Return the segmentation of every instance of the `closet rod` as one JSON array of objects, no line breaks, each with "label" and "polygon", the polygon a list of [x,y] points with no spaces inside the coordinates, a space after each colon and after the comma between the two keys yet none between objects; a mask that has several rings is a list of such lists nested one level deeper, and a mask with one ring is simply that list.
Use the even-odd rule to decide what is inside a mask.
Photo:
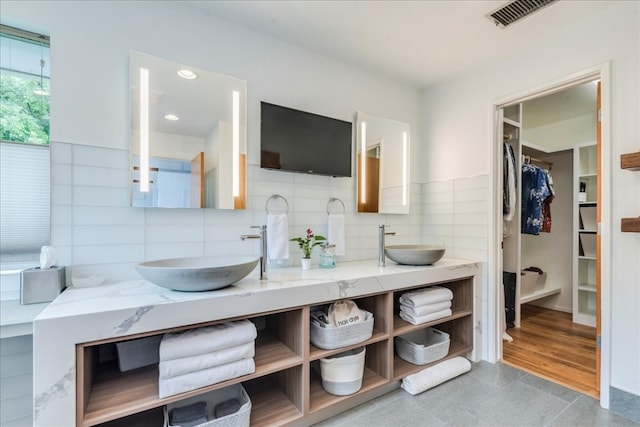
[{"label": "closet rod", "polygon": [[522,155],[522,162],[525,163],[529,164],[533,162],[545,165],[550,169],[552,168],[553,162],[551,162],[539,159],[526,155]]}]

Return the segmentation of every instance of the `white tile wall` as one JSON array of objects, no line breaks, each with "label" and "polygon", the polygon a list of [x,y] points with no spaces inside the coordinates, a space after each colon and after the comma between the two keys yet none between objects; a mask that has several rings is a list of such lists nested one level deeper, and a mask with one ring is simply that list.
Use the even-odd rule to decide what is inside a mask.
[{"label": "white tile wall", "polygon": [[0,426],[32,426],[32,335],[0,339]]},{"label": "white tile wall", "polygon": [[431,182],[423,184],[421,221],[422,227],[422,242],[427,243],[444,243],[447,248],[447,256],[461,258],[474,259],[482,262],[482,273],[475,287],[475,302],[474,306],[476,327],[476,335],[474,350],[477,358],[483,355],[482,342],[483,325],[488,325],[488,314],[485,309],[484,298],[487,293],[488,280],[486,265],[488,258],[488,238],[490,214],[490,192],[488,175],[480,175],[443,181]]}]

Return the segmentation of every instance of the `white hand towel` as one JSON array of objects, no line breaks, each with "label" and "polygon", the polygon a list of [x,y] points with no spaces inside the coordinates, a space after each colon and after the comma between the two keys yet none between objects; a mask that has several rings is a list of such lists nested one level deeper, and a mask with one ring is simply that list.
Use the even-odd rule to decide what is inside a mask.
[{"label": "white hand towel", "polygon": [[432,366],[414,374],[408,376],[402,380],[401,387],[403,389],[412,395],[418,394],[469,371],[471,369],[471,365],[469,361],[462,357],[455,357]]},{"label": "white hand towel", "polygon": [[453,298],[453,292],[447,288],[436,286],[417,291],[414,291],[402,294],[400,298],[400,303],[412,307],[450,300]]},{"label": "white hand towel", "polygon": [[169,378],[159,378],[159,397],[162,398],[189,391],[245,375],[255,372],[255,363],[252,357],[248,359],[244,359],[207,369],[193,372],[175,377]]},{"label": "white hand towel", "polygon": [[289,258],[289,246],[288,223],[288,218],[286,213],[281,213],[277,214],[267,214],[267,240],[268,256],[270,260],[280,260]]},{"label": "white hand towel", "polygon": [[242,321],[229,322],[207,327],[197,328],[175,333],[169,333],[164,335],[160,344],[159,355],[159,361],[175,359],[207,353],[218,350],[235,346],[253,341],[257,336],[257,331],[255,326],[250,320],[240,320]]},{"label": "white hand towel", "polygon": [[440,311],[433,313],[421,316],[413,316],[406,312],[402,311],[399,312],[399,316],[406,321],[413,324],[413,325],[417,325],[435,320],[442,318],[447,317],[452,315],[452,309],[445,309]]},{"label": "white hand towel", "polygon": [[400,310],[405,312],[413,316],[421,316],[434,313],[451,307],[451,300],[437,303],[430,304],[413,307],[402,304],[400,306]]},{"label": "white hand towel", "polygon": [[185,357],[177,359],[159,361],[159,378],[171,378],[197,371],[203,370],[222,365],[243,359],[252,358],[255,354],[255,342],[252,341],[248,343],[199,355]]},{"label": "white hand towel", "polygon": [[328,219],[328,239],[329,243],[335,245],[335,255],[345,255],[345,219],[344,214],[329,214]]}]

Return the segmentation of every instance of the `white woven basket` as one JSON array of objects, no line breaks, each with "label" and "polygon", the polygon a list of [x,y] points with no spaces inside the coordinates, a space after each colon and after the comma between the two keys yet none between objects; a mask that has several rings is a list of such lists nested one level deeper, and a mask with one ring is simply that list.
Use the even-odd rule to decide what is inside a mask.
[{"label": "white woven basket", "polygon": [[323,388],[330,394],[339,395],[348,395],[356,393],[362,386],[364,368],[366,351],[366,347],[360,347],[339,354],[320,359],[320,368]]},{"label": "white woven basket", "polygon": [[[179,427],[169,424],[169,413],[171,409],[202,401],[207,402],[207,413],[209,417],[209,421],[200,424],[196,427],[249,427],[251,410],[252,405],[248,395],[241,384],[236,384],[204,394],[168,404],[164,408],[164,427]],[[214,418],[214,410],[216,405],[232,398],[239,399],[241,406],[237,412],[218,418]]]},{"label": "white woven basket", "polygon": [[322,327],[313,322],[310,325],[310,340],[313,345],[322,349],[335,349],[360,343],[372,337],[374,320],[373,314],[365,310],[361,310],[364,316],[364,321],[344,326],[337,327],[330,325]]},{"label": "white woven basket", "polygon": [[448,354],[450,345],[450,339],[449,334],[430,327],[417,330],[395,338],[395,345],[398,356],[402,359],[410,363],[417,365],[423,365],[428,364],[443,358]]}]

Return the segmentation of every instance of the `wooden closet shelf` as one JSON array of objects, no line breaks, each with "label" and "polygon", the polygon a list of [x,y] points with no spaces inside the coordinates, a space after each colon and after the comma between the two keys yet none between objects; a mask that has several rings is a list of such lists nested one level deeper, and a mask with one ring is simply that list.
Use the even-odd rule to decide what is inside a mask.
[{"label": "wooden closet shelf", "polygon": [[640,217],[636,218],[622,218],[621,221],[621,231],[624,232],[640,232]]},{"label": "wooden closet shelf", "polygon": [[621,154],[621,168],[631,170],[640,170],[640,151],[635,153]]}]

